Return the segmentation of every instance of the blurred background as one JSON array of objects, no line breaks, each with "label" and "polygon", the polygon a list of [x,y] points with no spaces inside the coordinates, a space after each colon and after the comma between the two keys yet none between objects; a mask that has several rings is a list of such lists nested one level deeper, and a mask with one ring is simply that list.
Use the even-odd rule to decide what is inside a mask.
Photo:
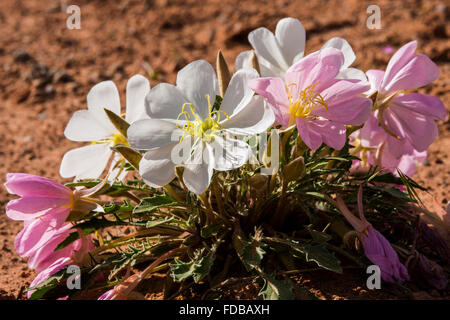
[{"label": "blurred background", "polygon": [[[358,56],[353,66],[365,70],[377,68],[384,69],[393,52],[411,40],[418,40],[418,51],[427,54],[441,69],[440,79],[419,91],[439,96],[450,110],[450,3],[446,1],[424,0],[397,1],[325,0],[304,1],[292,0],[254,1],[232,0],[95,0],[91,1],[71,0],[1,0],[0,5],[0,183],[4,184],[6,172],[23,172],[40,175],[63,181],[59,175],[59,164],[65,151],[80,145],[65,139],[63,134],[65,126],[74,111],[86,108],[86,95],[92,86],[103,80],[113,80],[119,88],[123,107],[125,103],[125,88],[127,79],[138,72],[150,79],[152,87],[161,82],[174,82],[178,70],[191,61],[202,58],[214,64],[218,49],[222,50],[229,65],[234,71],[234,61],[238,53],[250,48],[247,38],[248,32],[263,26],[273,31],[279,19],[286,17],[299,18],[306,30],[306,55],[318,49],[329,39],[336,36],[346,38]],[[20,224],[9,220],[4,214],[4,207],[11,198],[2,187],[0,191],[0,299],[12,299],[24,297],[23,290],[35,276],[14,250],[14,237],[20,229]],[[423,196],[426,203],[431,204],[433,195],[439,204],[445,207],[450,198],[450,121],[439,123],[439,137],[430,148],[427,162],[419,167],[415,179],[430,189]],[[366,9],[371,5],[378,5],[381,13],[381,29],[369,29],[366,22],[370,15]],[[69,5],[77,5],[80,10],[80,29],[69,29],[66,22],[72,15],[66,11]],[[348,297],[346,289],[336,297]]]}]

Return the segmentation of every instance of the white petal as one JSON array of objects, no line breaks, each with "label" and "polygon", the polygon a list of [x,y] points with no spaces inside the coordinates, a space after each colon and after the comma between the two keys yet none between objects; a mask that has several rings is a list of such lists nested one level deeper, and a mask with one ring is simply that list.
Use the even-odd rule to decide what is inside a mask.
[{"label": "white petal", "polygon": [[249,41],[259,57],[260,56],[268,62],[277,68],[285,72],[289,67],[288,63],[285,60],[278,42],[275,36],[268,29],[264,28],[259,28],[251,32],[248,36]]},{"label": "white petal", "polygon": [[[185,95],[189,100],[184,102],[190,102],[194,104],[197,114],[204,118],[208,117],[208,101],[205,95],[209,94],[211,103],[214,104],[215,98],[218,93],[218,85],[215,71],[209,63],[203,60],[198,60],[189,64],[179,71],[177,77],[177,86]],[[180,113],[181,111],[181,105],[180,107]]]},{"label": "white petal", "polygon": [[252,135],[266,131],[275,121],[275,115],[263,96],[254,96],[248,104],[237,113],[236,113],[229,119],[221,123],[222,127],[228,131],[238,134]]},{"label": "white petal", "polygon": [[240,167],[245,164],[248,160],[251,154],[251,149],[249,145],[245,142],[241,140],[231,138],[228,136],[224,137],[216,136],[213,142],[207,146],[214,158],[214,169],[221,171],[226,171],[235,169]]},{"label": "white petal", "polygon": [[170,84],[165,83],[161,83],[152,89],[147,95],[145,99],[146,110],[148,115],[152,118],[163,119],[170,119],[175,120],[181,112],[183,104],[190,102],[180,89]]},{"label": "white petal", "polygon": [[356,57],[356,56],[352,49],[350,45],[345,39],[337,37],[336,37],[329,40],[323,45],[322,49],[324,48],[331,47],[335,48],[339,50],[343,53],[344,57],[344,62],[342,66],[342,68],[346,68],[350,66],[354,61]]},{"label": "white petal", "polygon": [[237,71],[232,77],[226,91],[221,105],[220,110],[225,112],[228,116],[232,116],[235,112],[239,112],[240,109],[249,103],[255,93],[253,91],[248,85],[249,80],[258,78],[259,76],[256,70],[250,68],[246,68]]},{"label": "white petal", "polygon": [[[213,172],[214,163],[214,159],[212,154],[210,148],[205,147],[205,144],[201,143],[194,150],[192,158],[185,164],[183,175],[183,180],[185,184],[188,189],[196,194],[202,194],[208,187],[210,183]],[[205,153],[205,156],[202,155]]]},{"label": "white petal", "polygon": [[115,132],[116,131],[114,127],[105,113],[104,109],[108,109],[112,111],[118,115],[121,113],[120,102],[119,94],[116,85],[111,81],[103,81],[94,86],[88,93],[87,98],[88,109],[97,119],[101,123],[105,125],[103,126],[109,127],[111,131]]},{"label": "white petal", "polygon": [[337,76],[335,76],[339,79],[354,79],[366,82],[368,81],[366,76],[364,72],[361,70],[354,68],[344,68],[346,69],[341,69]]},{"label": "white petal", "polygon": [[182,133],[176,126],[175,124],[164,120],[156,119],[143,119],[135,122],[130,126],[127,132],[128,140],[132,147],[139,150],[149,150],[155,148],[162,147],[171,144],[180,140]]},{"label": "white petal", "polygon": [[276,28],[275,34],[278,41],[282,50],[282,52],[289,66],[293,64],[295,59],[300,53],[303,57],[305,46],[305,41],[306,37],[305,30],[303,26],[299,20],[294,18],[284,18],[279,21]]},{"label": "white petal", "polygon": [[75,112],[67,125],[65,129],[64,134],[69,140],[76,141],[94,141],[109,138],[115,131],[108,126],[106,126],[101,122],[88,110],[80,110]]},{"label": "white petal", "polygon": [[75,180],[84,179],[96,179],[102,174],[112,154],[112,150],[110,149],[110,145],[106,143],[94,144],[70,150],[65,154],[62,160],[60,170],[60,175],[65,178],[71,177],[75,176]]},{"label": "white petal", "polygon": [[141,119],[148,118],[145,111],[145,98],[146,94],[150,91],[150,83],[146,78],[141,75],[137,74],[130,78],[127,83],[126,94],[126,111],[125,120],[130,124],[136,121]]},{"label": "white petal", "polygon": [[244,68],[248,68],[252,52],[251,50],[247,50],[249,51],[244,51],[240,53],[239,54],[236,58],[235,64],[236,70],[239,70]]},{"label": "white petal", "polygon": [[157,188],[165,185],[172,181],[175,177],[175,164],[171,160],[171,156],[172,150],[178,143],[174,143],[161,148],[158,148],[153,150],[147,151],[141,160],[139,166],[139,172],[147,185]]}]

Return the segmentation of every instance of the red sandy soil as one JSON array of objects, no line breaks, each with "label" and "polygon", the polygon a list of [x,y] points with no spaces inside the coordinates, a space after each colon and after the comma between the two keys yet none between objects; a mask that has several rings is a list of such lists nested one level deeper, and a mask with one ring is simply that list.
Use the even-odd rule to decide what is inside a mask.
[{"label": "red sandy soil", "polygon": [[[214,63],[217,52],[220,48],[230,65],[234,65],[234,59],[238,53],[249,48],[247,33],[262,25],[274,31],[278,19],[288,16],[300,19],[307,31],[307,53],[319,49],[324,42],[334,36],[344,37],[349,41],[357,55],[355,66],[364,70],[385,67],[390,57],[382,48],[389,45],[396,49],[411,40],[419,40],[419,51],[426,54],[440,66],[441,74],[439,79],[421,91],[439,96],[450,109],[450,23],[450,4],[444,1],[341,1],[304,1],[286,0],[264,1],[222,0],[153,0],[141,1],[127,0],[95,1],[79,0],[74,2],[81,7],[81,30],[69,30],[66,26],[67,15],[63,9],[64,1],[45,0],[33,1],[10,0],[0,2],[0,183],[4,183],[6,172],[23,172],[41,175],[61,181],[58,173],[60,160],[66,151],[79,145],[64,138],[63,131],[74,110],[86,108],[86,95],[93,85],[103,80],[112,79],[118,85],[123,103],[126,80],[137,73],[150,77],[145,64],[149,65],[157,76],[151,80],[152,87],[161,82],[173,82],[179,69],[191,61],[202,58]],[[0,299],[24,298],[23,289],[27,287],[35,275],[14,251],[14,238],[21,228],[21,223],[12,222],[3,214],[5,204],[12,198],[0,187]],[[363,271],[347,272],[342,277],[325,272],[303,274],[297,281],[324,299],[384,299],[399,298],[393,290],[370,291],[365,289]],[[450,121],[439,123],[439,137],[429,149],[429,159],[415,177],[437,200],[443,207],[450,199]],[[256,298],[258,288],[253,284],[240,283],[230,287],[230,298]],[[376,3],[381,9],[382,30],[371,30],[366,27],[367,7]],[[435,291],[427,292],[421,291],[413,294],[410,298],[446,298],[448,293]],[[147,298],[160,298],[161,280],[155,279]]]}]

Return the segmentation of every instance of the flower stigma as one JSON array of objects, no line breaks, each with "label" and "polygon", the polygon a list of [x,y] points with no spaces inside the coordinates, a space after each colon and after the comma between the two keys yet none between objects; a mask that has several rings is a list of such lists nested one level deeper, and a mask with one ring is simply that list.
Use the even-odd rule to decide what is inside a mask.
[{"label": "flower stigma", "polygon": [[[182,119],[185,123],[181,124],[177,124],[177,127],[183,131],[183,135],[180,137],[180,143],[186,135],[202,139],[202,141],[206,142],[210,142],[214,140],[214,136],[217,131],[221,129],[220,123],[222,113],[229,120],[229,116],[224,111],[218,110],[214,110],[210,100],[210,95],[206,93],[205,97],[208,102],[208,115],[205,119],[201,119],[197,113],[195,106],[191,103],[184,103],[182,107],[181,113],[177,116],[177,122],[182,120],[180,118],[184,116],[186,120]],[[189,111],[186,110],[187,105],[189,107]]]}]

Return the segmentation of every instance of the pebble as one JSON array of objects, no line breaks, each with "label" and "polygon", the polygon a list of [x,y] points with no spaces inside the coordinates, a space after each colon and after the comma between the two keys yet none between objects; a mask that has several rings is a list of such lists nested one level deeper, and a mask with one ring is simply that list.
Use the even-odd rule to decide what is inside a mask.
[{"label": "pebble", "polygon": [[26,51],[22,49],[18,49],[13,52],[13,56],[14,62],[24,63],[29,61],[33,60],[33,59],[30,54]]}]

